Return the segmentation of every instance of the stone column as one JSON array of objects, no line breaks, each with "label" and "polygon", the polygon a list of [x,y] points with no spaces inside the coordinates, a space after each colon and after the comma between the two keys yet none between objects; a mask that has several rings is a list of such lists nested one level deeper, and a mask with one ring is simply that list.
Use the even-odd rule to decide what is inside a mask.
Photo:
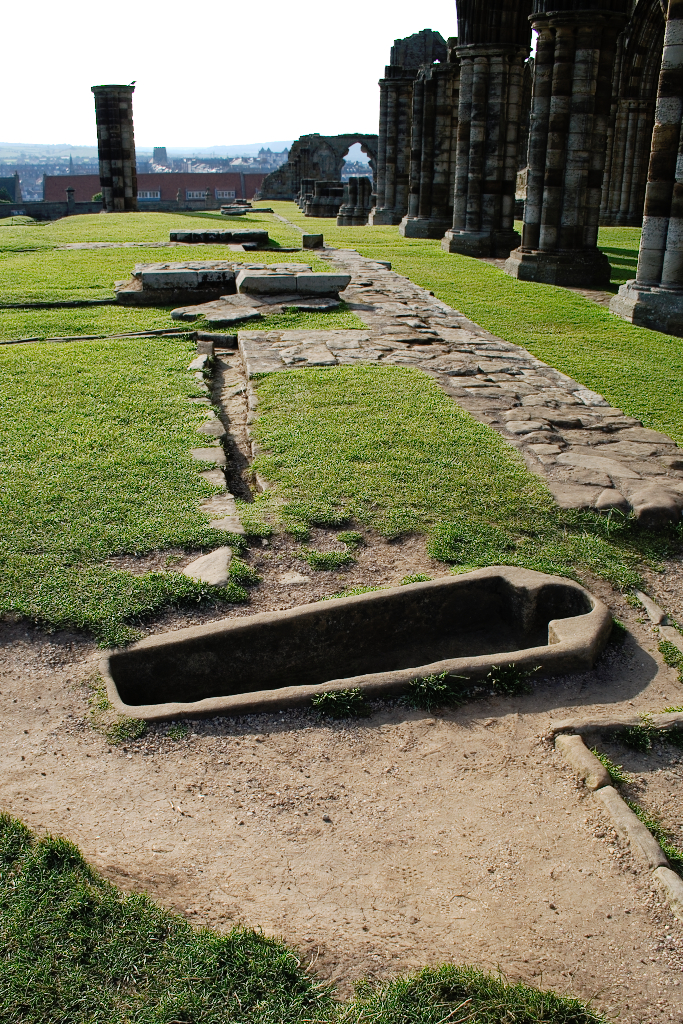
[{"label": "stone column", "polygon": [[636,278],[622,285],[610,304],[611,311],[635,324],[683,337],[683,4],[682,0],[669,0],[646,191],[643,225]]},{"label": "stone column", "polygon": [[459,62],[454,54],[449,62],[421,68],[413,87],[412,135],[408,213],[401,222],[398,232],[407,237],[441,238],[453,222],[453,197],[458,118]]},{"label": "stone column", "polygon": [[376,188],[377,202],[369,217],[369,224],[398,224],[407,211],[409,186],[411,133],[412,95],[413,83],[418,70],[395,66],[386,66],[384,79],[380,80],[380,117]]},{"label": "stone column", "polygon": [[344,184],[343,201],[337,216],[337,226],[361,226],[367,224],[371,207],[372,189],[372,183],[368,177],[352,177]]},{"label": "stone column", "polygon": [[[610,267],[606,256],[596,247],[611,101],[616,42],[625,20],[623,10],[558,10],[560,6],[572,7],[572,0],[536,0],[536,8],[551,7],[552,13],[537,9],[530,19],[539,36],[536,56],[530,132],[528,177],[522,243],[507,259],[505,272],[520,279],[567,286],[604,287],[610,283]],[[613,0],[613,8],[625,4],[625,0]]]},{"label": "stone column", "polygon": [[514,230],[514,210],[524,63],[529,53],[531,31],[528,20],[530,0],[458,0],[459,39],[454,53],[460,62],[457,144],[452,227],[446,232],[441,245],[447,251],[480,257],[505,256],[519,243],[519,236]]},{"label": "stone column", "polygon": [[132,112],[132,94],[135,86],[114,85],[92,86],[95,99],[100,181],[104,207],[107,212],[137,211],[137,185],[136,162]]}]

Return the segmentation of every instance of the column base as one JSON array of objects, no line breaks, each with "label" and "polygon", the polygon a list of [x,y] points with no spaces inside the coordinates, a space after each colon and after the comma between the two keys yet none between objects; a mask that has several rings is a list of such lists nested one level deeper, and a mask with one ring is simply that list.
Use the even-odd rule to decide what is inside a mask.
[{"label": "column base", "polygon": [[650,287],[637,284],[636,280],[630,280],[620,287],[618,293],[611,299],[609,307],[611,312],[633,324],[678,337],[683,337],[683,292],[672,291],[656,286]]},{"label": "column base", "polygon": [[505,273],[522,280],[567,287],[581,287],[599,289],[609,286],[611,274],[610,264],[604,253],[597,249],[591,250],[565,250],[557,252],[546,252],[538,250],[525,250],[520,247],[510,253],[505,265]]},{"label": "column base", "polygon": [[382,208],[384,209],[373,208],[369,214],[368,221],[368,225],[396,225],[400,223],[404,214],[392,208]]},{"label": "column base", "polygon": [[521,239],[519,233],[513,230],[506,230],[478,232],[448,229],[442,240],[441,246],[444,251],[465,255],[477,258],[485,257],[506,258],[520,243]]},{"label": "column base", "polygon": [[446,219],[411,217],[405,216],[401,221],[399,227],[399,234],[405,237],[438,239],[442,238],[452,222],[452,217]]}]

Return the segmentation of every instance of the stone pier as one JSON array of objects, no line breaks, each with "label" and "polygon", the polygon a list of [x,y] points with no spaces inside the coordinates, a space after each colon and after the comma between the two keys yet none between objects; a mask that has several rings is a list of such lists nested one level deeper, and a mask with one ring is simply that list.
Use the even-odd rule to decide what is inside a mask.
[{"label": "stone pier", "polygon": [[460,71],[459,61],[455,55],[456,39],[449,39],[449,61],[421,68],[413,85],[412,131],[408,213],[401,222],[399,231],[404,237],[441,238],[452,223],[455,175]]},{"label": "stone pier", "polygon": [[338,213],[337,220],[337,226],[361,226],[367,224],[370,211],[372,207],[372,183],[368,177],[361,177],[351,176],[344,185],[343,201]]},{"label": "stone pier", "polygon": [[460,34],[455,52],[460,64],[457,147],[452,226],[445,234],[442,245],[446,251],[481,257],[506,256],[521,240],[514,229],[514,208],[524,63],[529,53],[530,35],[528,4],[523,1],[513,6],[504,0],[485,6],[474,0],[467,0],[458,5]]},{"label": "stone pier", "polygon": [[305,217],[336,217],[343,201],[344,191],[344,186],[341,180],[316,180],[313,184],[313,194],[306,198],[304,213]]},{"label": "stone pier", "polygon": [[539,36],[536,56],[529,145],[529,161],[522,245],[509,255],[505,272],[520,279],[566,286],[601,288],[610,284],[609,260],[596,246],[612,93],[612,84],[617,38],[625,22],[625,0],[613,0],[594,10],[574,10],[574,0],[536,0],[531,22]]},{"label": "stone pier", "polygon": [[447,47],[442,35],[426,29],[410,37],[395,40],[391,52],[390,65],[385,68],[385,77],[380,80],[380,116],[377,170],[375,181],[377,200],[369,218],[369,224],[399,224],[408,211],[411,153],[411,137],[413,84],[421,66],[447,60]]},{"label": "stone pier", "polygon": [[95,99],[100,181],[104,207],[107,212],[125,212],[137,210],[137,185],[136,160],[132,111],[132,96],[134,85],[103,85],[92,87]]},{"label": "stone pier", "polygon": [[645,201],[643,225],[636,278],[622,285],[610,304],[611,311],[635,324],[683,337],[683,8],[682,0],[669,0]]}]

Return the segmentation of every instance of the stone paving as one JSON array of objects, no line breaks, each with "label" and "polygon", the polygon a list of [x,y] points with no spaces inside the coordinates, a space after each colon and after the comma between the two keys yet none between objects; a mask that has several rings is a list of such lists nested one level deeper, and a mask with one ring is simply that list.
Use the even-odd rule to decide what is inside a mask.
[{"label": "stone paving", "polygon": [[[327,248],[318,255],[353,276],[342,297],[367,327],[367,331],[239,331],[238,339],[248,376],[295,367],[346,365],[364,362],[417,367],[436,379],[444,390],[475,418],[490,425],[520,451],[531,471],[544,476],[560,507],[626,512],[632,508],[641,524],[656,528],[679,518],[683,509],[683,452],[668,436],[646,428],[637,420],[610,406],[604,398],[534,357],[530,352],[496,337],[412,282],[389,269],[389,265],[366,258],[354,251]],[[252,409],[258,400],[250,387]]]}]

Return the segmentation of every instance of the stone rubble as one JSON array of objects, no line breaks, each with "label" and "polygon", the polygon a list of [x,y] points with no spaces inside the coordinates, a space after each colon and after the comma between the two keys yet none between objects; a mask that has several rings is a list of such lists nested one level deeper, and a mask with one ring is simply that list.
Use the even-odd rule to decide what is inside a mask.
[{"label": "stone rubble", "polygon": [[248,376],[303,366],[328,366],[375,362],[385,365],[416,366],[437,380],[446,393],[475,418],[501,433],[523,456],[529,469],[544,477],[559,507],[628,512],[631,508],[642,525],[655,528],[679,519],[683,510],[683,452],[667,435],[646,428],[637,420],[610,406],[603,397],[536,358],[529,351],[500,339],[383,264],[359,255],[355,250],[324,249],[320,256],[351,275],[351,282],[341,296],[369,330],[238,332],[238,342]]}]

